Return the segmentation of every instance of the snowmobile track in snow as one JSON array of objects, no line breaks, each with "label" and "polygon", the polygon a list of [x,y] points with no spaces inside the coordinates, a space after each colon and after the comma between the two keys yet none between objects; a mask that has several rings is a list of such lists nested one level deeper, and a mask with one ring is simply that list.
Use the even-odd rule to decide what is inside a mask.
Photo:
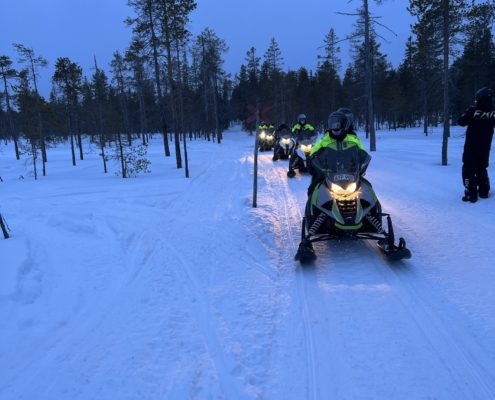
[{"label": "snowmobile track in snow", "polygon": [[[282,252],[282,256],[286,257],[286,262],[289,267],[296,269],[295,274],[298,298],[300,305],[303,327],[306,351],[306,366],[308,391],[308,395],[306,398],[314,400],[318,398],[317,391],[317,381],[315,371],[315,348],[311,323],[307,300],[304,276],[304,270],[298,263],[294,261],[294,256],[297,251],[299,240],[299,234],[294,234],[294,230],[297,230],[302,220],[300,210],[300,206],[288,187],[286,172],[284,168],[266,168],[270,161],[263,163],[264,170],[261,173],[269,188],[273,199],[280,200],[283,204],[281,215],[283,222],[283,226],[290,245],[286,251]],[[280,239],[283,243],[285,235],[281,235]]]},{"label": "snowmobile track in snow", "polygon": [[[425,282],[410,282],[411,276],[416,268],[414,262],[389,263],[370,242],[364,242],[350,242],[358,253],[368,252],[366,263],[394,289],[393,297],[397,299],[402,314],[407,314],[414,323],[424,339],[433,350],[444,367],[454,379],[460,392],[464,393],[464,398],[470,398],[473,394],[476,398],[495,399],[495,388],[493,380],[487,380],[486,376],[492,375],[490,371],[480,363],[481,359],[489,364],[481,349],[474,342],[470,345],[475,354],[471,353],[466,347],[466,338],[456,332],[455,316],[446,315],[436,310],[433,304],[442,304],[443,300],[435,292],[435,288]],[[310,318],[305,275],[305,270],[311,270],[314,266],[302,267],[292,261],[299,242],[299,231],[306,198],[299,199],[289,188],[285,165],[281,166],[263,160],[260,174],[265,181],[273,199],[281,205],[278,210],[284,222],[284,230],[278,242],[283,244],[285,236],[289,244],[289,251],[280,252],[287,257],[287,265],[292,265],[296,270],[297,294],[301,309],[301,316],[304,327],[305,345],[307,350],[306,369],[308,384],[308,398],[314,399],[319,398],[317,377],[315,371],[317,367],[316,363],[314,334]],[[325,257],[320,257],[315,264],[324,262]],[[444,306],[441,311],[447,311]],[[417,291],[418,284],[421,290]]]}]

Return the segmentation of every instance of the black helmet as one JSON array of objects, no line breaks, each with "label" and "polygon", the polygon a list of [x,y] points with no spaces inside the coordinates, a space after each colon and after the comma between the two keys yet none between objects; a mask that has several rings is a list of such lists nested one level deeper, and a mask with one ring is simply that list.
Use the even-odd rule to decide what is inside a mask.
[{"label": "black helmet", "polygon": [[307,118],[305,114],[299,114],[298,117],[298,121],[301,125],[305,125],[307,120]]},{"label": "black helmet", "polygon": [[337,110],[337,112],[340,112],[346,115],[348,119],[348,123],[349,127],[348,130],[352,130],[355,128],[353,127],[354,121],[354,115],[352,111],[348,108],[346,108],[342,107]]},{"label": "black helmet", "polygon": [[477,102],[481,102],[489,100],[491,100],[494,94],[494,91],[491,89],[487,87],[483,87],[477,91],[475,95],[475,99]]},{"label": "black helmet", "polygon": [[351,122],[348,116],[344,113],[340,111],[336,111],[331,114],[328,119],[328,129],[332,135],[337,136],[345,135],[348,131],[351,125]]}]

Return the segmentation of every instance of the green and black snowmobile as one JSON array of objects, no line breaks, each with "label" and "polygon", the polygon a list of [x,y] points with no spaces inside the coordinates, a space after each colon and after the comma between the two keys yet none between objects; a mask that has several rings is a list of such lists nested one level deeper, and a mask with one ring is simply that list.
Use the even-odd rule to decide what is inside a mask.
[{"label": "green and black snowmobile", "polygon": [[[381,252],[386,255],[389,260],[394,261],[411,258],[411,254],[403,238],[399,239],[398,245],[395,244],[395,237],[390,215],[382,212],[381,206],[371,185],[364,177],[369,161],[363,164],[354,152],[342,152],[338,154],[334,152],[323,150],[314,155],[311,160],[314,171],[320,178],[309,196],[302,224],[301,242],[295,258],[303,264],[316,260],[316,254],[313,247],[313,243],[338,239],[362,239],[375,240]],[[386,228],[382,225],[385,219]]]},{"label": "green and black snowmobile", "polygon": [[258,140],[259,150],[260,152],[272,150],[275,144],[275,133],[274,129],[268,128],[261,130],[258,135],[259,135]]}]

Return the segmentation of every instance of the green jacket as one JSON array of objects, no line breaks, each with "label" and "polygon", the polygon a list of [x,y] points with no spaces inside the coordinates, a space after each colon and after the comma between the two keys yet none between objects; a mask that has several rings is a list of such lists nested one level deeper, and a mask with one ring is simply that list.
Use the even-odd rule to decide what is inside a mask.
[{"label": "green jacket", "polygon": [[294,133],[296,133],[303,130],[307,130],[313,132],[315,129],[311,124],[307,123],[303,126],[299,123],[297,123],[293,126],[292,131]]},{"label": "green jacket", "polygon": [[260,124],[258,128],[260,130],[268,130],[275,129],[275,126],[271,124]]},{"label": "green jacket", "polygon": [[310,155],[312,156],[322,148],[329,148],[337,151],[341,150],[345,150],[356,147],[367,154],[367,153],[361,141],[358,136],[353,133],[348,133],[342,140],[338,140],[334,138],[326,131],[323,138],[318,141],[312,149]]}]

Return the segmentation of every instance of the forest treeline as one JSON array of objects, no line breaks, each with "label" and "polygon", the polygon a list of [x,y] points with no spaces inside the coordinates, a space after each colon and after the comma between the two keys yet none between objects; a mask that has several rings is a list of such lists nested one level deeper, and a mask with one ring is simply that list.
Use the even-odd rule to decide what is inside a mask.
[{"label": "forest treeline", "polygon": [[[402,62],[393,68],[379,44],[393,36],[385,20],[369,11],[369,0],[361,0],[356,11],[342,13],[356,29],[349,37],[341,37],[333,27],[323,40],[322,54],[314,54],[318,61],[316,69],[286,70],[279,46],[274,38],[262,58],[253,47],[247,51],[245,62],[233,78],[224,70],[223,59],[228,49],[227,43],[209,27],[194,37],[188,30],[190,14],[198,6],[194,0],[128,0],[134,16],[124,21],[132,30],[131,42],[124,52],[115,52],[109,67],[101,68],[95,58],[93,70],[86,76],[78,63],[64,56],[55,60],[51,94],[46,98],[39,93],[39,75],[49,62],[26,44],[14,44],[17,60],[0,54],[0,76],[3,89],[0,100],[0,136],[15,142],[16,158],[27,152],[32,158],[36,178],[38,165],[46,175],[47,149],[62,141],[71,143],[73,165],[84,158],[82,139],[85,135],[100,148],[103,172],[107,172],[106,162],[112,157],[120,161],[122,177],[147,169],[146,148],[150,134],[162,134],[164,156],[174,155],[177,168],[187,167],[187,139],[203,138],[221,142],[223,131],[233,122],[242,122],[247,130],[255,130],[255,110],[273,123],[290,123],[303,111],[314,124],[323,126],[330,112],[345,105],[354,111],[359,125],[370,135],[370,150],[376,150],[375,129],[423,126],[426,135],[430,126],[444,125],[443,163],[447,163],[447,145],[450,124],[472,101],[474,92],[482,86],[495,86],[495,46],[492,30],[495,8],[493,1],[475,2],[463,0],[411,0],[408,10],[415,18]],[[351,41],[352,63],[343,67],[340,55],[340,44],[346,40]]]}]

